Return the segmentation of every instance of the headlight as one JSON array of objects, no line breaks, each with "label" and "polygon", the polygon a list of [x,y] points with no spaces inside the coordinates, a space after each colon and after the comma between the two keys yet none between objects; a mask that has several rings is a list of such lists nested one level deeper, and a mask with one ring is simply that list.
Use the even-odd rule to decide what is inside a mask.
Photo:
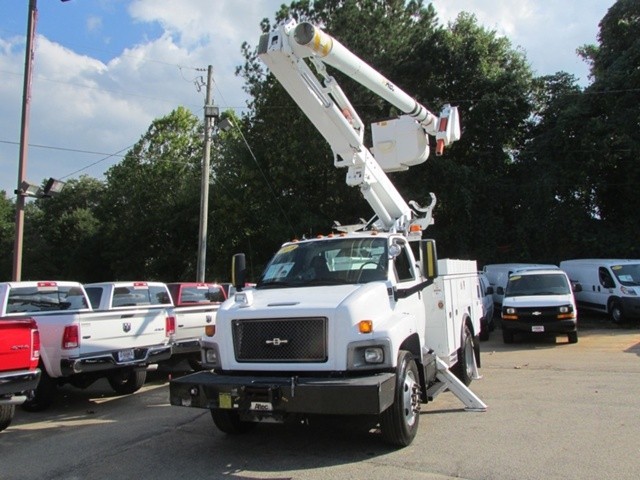
[{"label": "headlight", "polygon": [[516,309],[512,307],[508,307],[506,308],[505,309],[505,313],[511,315],[516,314]]},{"label": "headlight", "polygon": [[219,357],[217,348],[206,348],[203,350],[204,354],[204,363],[210,366],[218,366],[219,364]]},{"label": "headlight", "polygon": [[567,305],[565,306],[560,306],[559,308],[559,312],[562,313],[569,313],[573,311],[573,309],[571,305]]},{"label": "headlight", "polygon": [[367,348],[364,353],[364,358],[366,363],[378,364],[384,362],[384,350],[380,347],[374,347],[372,348]]},{"label": "headlight", "polygon": [[636,289],[623,286],[621,286],[621,292],[624,294],[632,296],[637,296],[637,294]]}]

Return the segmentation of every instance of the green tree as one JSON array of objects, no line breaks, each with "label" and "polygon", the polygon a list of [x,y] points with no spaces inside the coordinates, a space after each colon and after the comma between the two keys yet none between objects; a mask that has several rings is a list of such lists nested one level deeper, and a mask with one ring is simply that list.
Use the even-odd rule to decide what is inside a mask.
[{"label": "green tree", "polygon": [[188,279],[195,279],[198,241],[201,166],[203,147],[201,136],[202,124],[193,114],[183,107],[179,107],[167,116],[154,120],[146,133],[120,163],[110,168],[107,173],[106,190],[98,212],[99,217],[104,226],[104,253],[114,279],[139,279],[173,281]]},{"label": "green tree", "polygon": [[23,279],[35,279],[73,280],[83,282],[96,281],[104,278],[110,274],[103,260],[99,221],[96,216],[96,211],[104,191],[104,183],[87,176],[67,181],[63,190],[58,194],[50,198],[39,198],[29,204],[26,212],[23,266]]},{"label": "green tree", "polygon": [[517,174],[526,187],[522,193],[518,215],[522,220],[516,229],[520,237],[529,239],[530,247],[539,259],[554,261],[576,257],[637,257],[639,252],[636,240],[640,232],[636,205],[640,202],[640,193],[637,188],[640,177],[640,167],[637,160],[640,155],[640,108],[640,4],[635,1],[619,0],[613,5],[600,23],[599,44],[580,47],[579,54],[590,63],[592,84],[582,91],[576,85],[575,78],[561,74],[540,79],[534,92],[537,107],[535,127],[517,169]]}]

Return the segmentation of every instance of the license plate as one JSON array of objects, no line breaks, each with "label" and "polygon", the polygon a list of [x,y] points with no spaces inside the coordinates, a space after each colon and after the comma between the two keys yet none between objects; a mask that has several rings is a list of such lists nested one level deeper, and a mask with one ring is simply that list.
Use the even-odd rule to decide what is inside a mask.
[{"label": "license plate", "polygon": [[134,350],[132,349],[126,349],[128,350],[123,350],[118,352],[118,361],[121,362],[125,362],[134,360]]},{"label": "license plate", "polygon": [[251,410],[262,411],[272,411],[273,407],[271,403],[269,402],[251,402]]},{"label": "license plate", "polygon": [[540,325],[542,326],[532,326],[531,329],[532,332],[543,332],[545,331],[544,326]]}]

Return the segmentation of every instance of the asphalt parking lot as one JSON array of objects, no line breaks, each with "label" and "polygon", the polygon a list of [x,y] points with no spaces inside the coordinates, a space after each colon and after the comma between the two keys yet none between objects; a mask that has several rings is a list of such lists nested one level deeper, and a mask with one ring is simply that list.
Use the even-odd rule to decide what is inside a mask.
[{"label": "asphalt parking lot", "polygon": [[448,391],[423,408],[419,433],[411,446],[397,450],[384,445],[376,433],[355,433],[347,427],[314,429],[306,426],[261,425],[249,435],[230,437],[217,432],[207,411],[168,405],[168,371],[151,373],[148,384],[135,394],[117,398],[106,384],[98,382],[85,391],[64,386],[59,402],[49,411],[37,413],[18,411],[11,427],[0,434],[0,479],[234,478],[239,479],[447,479],[636,479],[640,470],[640,329],[637,324],[617,327],[598,319],[589,319],[582,323],[578,344],[566,344],[566,338],[526,338],[504,346],[499,330],[493,332],[489,340],[482,343],[482,379],[473,382],[472,388],[488,406],[487,412],[465,412],[461,403]]}]

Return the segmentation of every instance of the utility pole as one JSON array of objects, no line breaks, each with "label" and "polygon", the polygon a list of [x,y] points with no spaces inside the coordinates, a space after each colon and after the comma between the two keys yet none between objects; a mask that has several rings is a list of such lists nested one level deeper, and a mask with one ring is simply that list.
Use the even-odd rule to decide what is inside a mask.
[{"label": "utility pole", "polygon": [[32,65],[34,56],[33,45],[37,16],[37,0],[30,0],[25,53],[25,59],[23,93],[22,109],[21,132],[19,154],[18,179],[16,192],[17,196],[16,203],[15,232],[13,266],[12,281],[21,281],[23,240],[24,236],[24,213],[26,196],[22,191],[22,185],[26,178],[26,171],[29,129],[29,121],[31,89]]},{"label": "utility pole", "polygon": [[206,95],[204,109],[204,152],[202,164],[201,192],[200,213],[199,239],[197,265],[197,282],[205,282],[206,252],[207,242],[208,220],[209,187],[210,167],[211,142],[212,130],[214,125],[214,121],[218,116],[218,109],[211,104],[212,76],[212,65],[208,66]]}]

